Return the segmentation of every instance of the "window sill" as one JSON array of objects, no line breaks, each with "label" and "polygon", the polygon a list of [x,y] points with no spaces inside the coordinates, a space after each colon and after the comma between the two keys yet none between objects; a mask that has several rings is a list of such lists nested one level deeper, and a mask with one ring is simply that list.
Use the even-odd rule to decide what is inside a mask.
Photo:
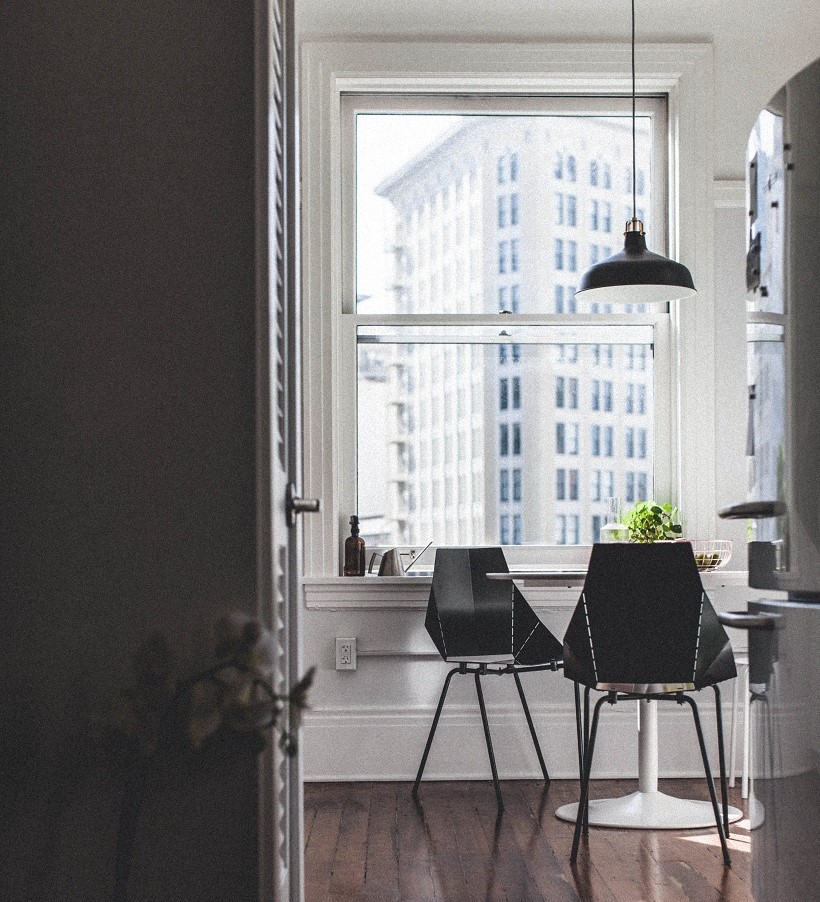
[{"label": "window sill", "polygon": [[[363,610],[424,609],[427,605],[431,581],[431,576],[411,576],[405,577],[308,577],[303,579],[305,607],[314,610]],[[528,600],[534,608],[563,608],[578,601],[579,584],[569,578],[567,583],[547,586],[521,583]],[[720,589],[748,588],[748,572],[738,570],[725,570],[702,574],[702,582],[707,593]]]}]

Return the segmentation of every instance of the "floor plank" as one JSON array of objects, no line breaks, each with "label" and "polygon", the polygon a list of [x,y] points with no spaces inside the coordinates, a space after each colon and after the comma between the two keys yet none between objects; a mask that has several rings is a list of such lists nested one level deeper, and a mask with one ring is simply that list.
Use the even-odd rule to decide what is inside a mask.
[{"label": "floor plank", "polygon": [[[638,831],[593,828],[582,844],[576,868],[569,865],[573,826],[554,817],[556,807],[578,799],[578,781],[554,781],[546,787],[541,781],[503,781],[505,812],[498,819],[491,782],[428,782],[422,785],[418,802],[412,800],[410,783],[309,784],[305,785],[305,870],[306,902],[605,902],[754,902],[750,888],[748,825],[734,825],[730,842],[733,869],[723,868],[716,830],[674,831]],[[674,795],[708,799],[703,780],[661,781],[661,789]],[[593,782],[593,797],[625,794],[634,790],[634,781],[599,780]],[[732,790],[731,803],[743,809],[738,793]]]}]

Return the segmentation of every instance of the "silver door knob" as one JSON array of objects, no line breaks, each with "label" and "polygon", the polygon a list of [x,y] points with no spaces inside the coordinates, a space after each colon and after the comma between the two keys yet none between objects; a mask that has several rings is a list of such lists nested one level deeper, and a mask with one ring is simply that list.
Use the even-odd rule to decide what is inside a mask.
[{"label": "silver door knob", "polygon": [[297,514],[316,512],[320,511],[320,499],[309,499],[296,496],[296,490],[293,484],[289,483],[286,490],[286,513],[287,523],[289,527],[295,527]]}]

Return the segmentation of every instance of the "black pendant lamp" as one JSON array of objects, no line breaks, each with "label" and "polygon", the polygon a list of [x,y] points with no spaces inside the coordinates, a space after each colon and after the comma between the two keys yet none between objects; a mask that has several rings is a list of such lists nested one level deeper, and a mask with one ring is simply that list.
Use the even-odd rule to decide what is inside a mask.
[{"label": "black pendant lamp", "polygon": [[601,303],[642,303],[665,302],[691,297],[697,293],[689,270],[682,264],[647,250],[643,224],[636,216],[636,156],[635,143],[636,123],[635,100],[635,0],[631,0],[632,18],[631,62],[632,74],[632,182],[633,216],[626,224],[624,250],[590,267],[582,276],[576,294],[586,300]]}]

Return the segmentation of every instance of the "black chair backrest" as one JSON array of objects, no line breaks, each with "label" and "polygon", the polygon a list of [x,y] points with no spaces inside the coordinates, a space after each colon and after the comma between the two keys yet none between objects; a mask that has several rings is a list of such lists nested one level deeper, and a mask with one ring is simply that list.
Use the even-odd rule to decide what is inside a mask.
[{"label": "black chair backrest", "polygon": [[587,684],[686,684],[707,685],[736,675],[728,635],[719,623],[703,588],[690,543],[662,543],[646,544],[614,543],[594,545],[582,595],[565,636],[564,653],[566,676]]},{"label": "black chair backrest", "polygon": [[437,550],[426,622],[427,630],[443,657],[512,654],[511,618],[512,614],[512,586],[511,582],[490,580],[485,576],[489,572],[509,572],[501,547],[482,547],[478,548],[441,548]]},{"label": "black chair backrest", "polygon": [[473,548],[441,548],[437,550],[425,624],[427,630],[443,658],[463,658],[473,656],[512,656],[516,665],[531,666],[561,661],[562,645],[541,622],[519,590],[510,580],[489,580],[486,575],[491,572],[509,572],[501,547],[477,547]]}]

